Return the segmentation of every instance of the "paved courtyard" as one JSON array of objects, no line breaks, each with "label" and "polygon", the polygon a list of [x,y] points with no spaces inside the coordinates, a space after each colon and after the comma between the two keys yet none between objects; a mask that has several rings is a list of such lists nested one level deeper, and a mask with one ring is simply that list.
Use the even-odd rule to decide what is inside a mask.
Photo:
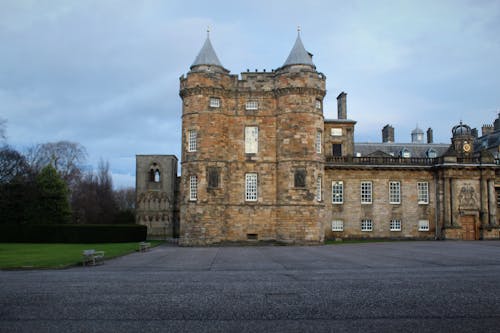
[{"label": "paved courtyard", "polygon": [[106,262],[98,267],[78,267],[62,270],[16,271],[0,271],[0,332],[211,332],[369,332],[373,331],[394,332],[498,332],[500,325],[500,241],[456,242],[441,242],[403,242],[301,247],[281,247],[277,246],[186,248],[162,246],[145,253],[137,253]]}]

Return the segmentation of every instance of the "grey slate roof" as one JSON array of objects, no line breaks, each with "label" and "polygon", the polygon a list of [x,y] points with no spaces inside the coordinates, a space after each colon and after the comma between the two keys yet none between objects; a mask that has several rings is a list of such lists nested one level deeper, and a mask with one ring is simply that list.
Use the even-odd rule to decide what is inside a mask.
[{"label": "grey slate roof", "polygon": [[430,144],[426,143],[354,143],[354,151],[355,157],[358,153],[362,156],[380,156],[386,154],[386,156],[390,156],[399,157],[403,149],[407,149],[411,157],[423,157],[421,158],[429,157],[427,154],[430,149],[433,149],[436,153],[437,157],[444,155],[450,146],[450,144],[438,144],[434,143]]},{"label": "grey slate roof", "polygon": [[312,55],[308,52],[305,49],[300,37],[300,34],[298,34],[294,45],[288,57],[283,65],[284,68],[284,66],[300,64],[305,65],[309,65],[314,66],[313,62],[312,61]]},{"label": "grey slate roof", "polygon": [[216,54],[211,43],[208,34],[207,37],[200,51],[191,66],[192,69],[194,66],[203,65],[213,65],[221,67],[223,67]]}]

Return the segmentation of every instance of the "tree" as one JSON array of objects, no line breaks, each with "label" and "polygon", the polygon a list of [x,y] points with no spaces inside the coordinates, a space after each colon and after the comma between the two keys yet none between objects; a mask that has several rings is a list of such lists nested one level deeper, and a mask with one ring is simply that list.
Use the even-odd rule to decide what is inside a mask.
[{"label": "tree", "polygon": [[26,177],[30,174],[30,170],[28,165],[24,156],[17,151],[7,146],[3,146],[5,147],[0,148],[0,183],[4,184],[9,183],[19,178]]},{"label": "tree", "polygon": [[0,142],[5,141],[6,139],[6,125],[7,121],[4,119],[0,118]]},{"label": "tree", "polygon": [[58,142],[39,144],[28,149],[26,156],[28,163],[35,172],[36,173],[40,172],[47,165],[52,165],[71,189],[75,185],[82,176],[82,165],[85,161],[87,155],[86,150],[81,144],[67,141],[58,141]]},{"label": "tree", "polygon": [[114,222],[118,224],[131,224],[135,223],[135,189],[131,187],[125,188],[114,191],[114,199],[118,210],[115,216]]},{"label": "tree", "polygon": [[59,175],[56,169],[51,165],[46,165],[36,177],[36,184],[38,192],[35,209],[35,213],[36,223],[41,224],[63,224],[69,222],[71,217],[71,209],[69,204],[68,195],[69,191],[66,183]]}]

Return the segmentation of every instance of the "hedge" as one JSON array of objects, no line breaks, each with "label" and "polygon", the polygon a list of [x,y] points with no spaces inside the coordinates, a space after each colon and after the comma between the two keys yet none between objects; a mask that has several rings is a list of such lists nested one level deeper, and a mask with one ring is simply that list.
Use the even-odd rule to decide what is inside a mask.
[{"label": "hedge", "polygon": [[126,242],[138,242],[146,240],[147,232],[147,227],[143,225],[76,225],[66,224],[64,225],[0,225],[0,242],[18,242],[41,243],[103,243]]}]

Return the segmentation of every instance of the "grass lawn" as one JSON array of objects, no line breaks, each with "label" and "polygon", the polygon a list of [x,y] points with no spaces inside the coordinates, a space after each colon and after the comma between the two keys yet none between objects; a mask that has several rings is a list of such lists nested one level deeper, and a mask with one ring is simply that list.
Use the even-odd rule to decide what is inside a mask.
[{"label": "grass lawn", "polygon": [[[93,249],[101,251],[105,251],[105,259],[109,259],[131,253],[139,249],[139,242],[131,243],[75,244],[53,244],[31,243],[0,243],[0,269],[31,268],[61,268],[81,264],[82,256],[82,251],[88,249]],[[149,241],[152,247],[159,245],[163,241]]]}]

